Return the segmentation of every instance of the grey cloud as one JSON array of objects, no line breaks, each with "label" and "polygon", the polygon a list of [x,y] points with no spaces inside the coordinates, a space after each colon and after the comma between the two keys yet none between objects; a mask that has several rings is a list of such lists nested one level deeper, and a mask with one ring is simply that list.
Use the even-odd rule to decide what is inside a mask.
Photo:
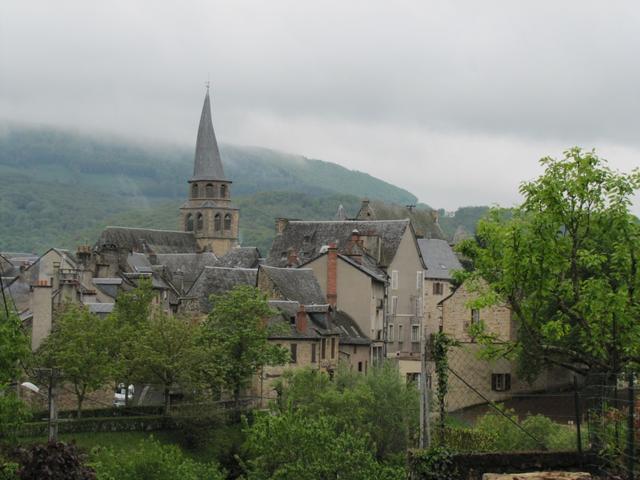
[{"label": "grey cloud", "polygon": [[0,118],[53,124],[184,143],[193,143],[204,83],[209,76],[213,84],[214,124],[221,140],[258,144],[323,158],[366,171],[411,189],[427,202],[445,205],[517,201],[513,193],[524,175],[536,172],[536,158],[575,144],[604,148],[620,157],[610,159],[625,170],[638,165],[640,110],[640,10],[634,1],[449,1],[368,0],[307,2],[298,0],[260,0],[161,2],[122,0],[110,2],[5,0],[0,7]]}]

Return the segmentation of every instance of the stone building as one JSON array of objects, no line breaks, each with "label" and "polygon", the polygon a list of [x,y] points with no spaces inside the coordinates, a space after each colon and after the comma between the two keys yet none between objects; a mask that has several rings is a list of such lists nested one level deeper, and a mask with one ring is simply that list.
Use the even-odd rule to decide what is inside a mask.
[{"label": "stone building", "polygon": [[449,391],[447,397],[447,410],[452,411],[459,410],[473,405],[506,400],[518,394],[536,392],[563,387],[569,385],[571,376],[568,371],[556,368],[551,368],[544,371],[531,383],[517,376],[515,363],[506,359],[486,360],[480,358],[479,353],[483,347],[476,342],[468,330],[473,324],[482,322],[487,332],[496,336],[498,341],[508,341],[515,340],[517,335],[517,325],[514,321],[510,308],[506,305],[497,305],[479,309],[473,307],[471,302],[477,298],[478,294],[470,290],[466,284],[463,284],[438,304],[441,314],[440,322],[442,331],[459,342],[461,346],[451,349],[448,360],[450,368],[458,374],[482,396],[477,394],[454,375],[449,376]]},{"label": "stone building", "polygon": [[225,177],[219,150],[212,123],[209,92],[207,88],[197,136],[193,175],[189,181],[189,192],[188,199],[181,208],[181,221],[182,229],[186,232],[192,232],[201,251],[210,251],[219,256],[226,254],[229,250],[238,245],[239,227],[239,210],[231,204],[231,194],[230,187],[232,182]]},{"label": "stone building", "polygon": [[[421,373],[420,356],[420,340],[423,318],[422,306],[424,265],[410,219],[366,221],[355,220],[335,221],[300,221],[279,219],[276,226],[276,236],[266,261],[268,265],[283,267],[308,267],[314,270],[320,284],[324,286],[328,302],[351,316],[360,328],[373,342],[371,361],[376,362],[386,357],[396,360],[401,372],[408,377],[414,378]],[[336,275],[335,282],[330,274],[335,267]]]}]

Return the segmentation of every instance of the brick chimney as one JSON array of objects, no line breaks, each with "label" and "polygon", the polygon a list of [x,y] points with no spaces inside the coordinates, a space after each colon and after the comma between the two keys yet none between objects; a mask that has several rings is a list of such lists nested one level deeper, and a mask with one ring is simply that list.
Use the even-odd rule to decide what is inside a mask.
[{"label": "brick chimney", "polygon": [[296,331],[302,334],[306,334],[308,329],[308,317],[304,305],[301,304],[296,314],[295,321]]},{"label": "brick chimney", "polygon": [[297,267],[299,264],[299,259],[297,254],[294,248],[290,247],[288,250],[287,261],[287,267]]},{"label": "brick chimney", "polygon": [[327,258],[327,301],[334,310],[337,304],[337,246],[335,242],[328,245]]}]

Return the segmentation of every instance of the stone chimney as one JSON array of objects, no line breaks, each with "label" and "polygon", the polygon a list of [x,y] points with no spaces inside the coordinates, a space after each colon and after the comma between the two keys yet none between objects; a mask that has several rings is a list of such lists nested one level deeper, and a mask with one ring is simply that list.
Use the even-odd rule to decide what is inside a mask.
[{"label": "stone chimney", "polygon": [[287,218],[276,218],[275,223],[275,230],[277,235],[282,234],[287,225],[288,225],[289,221]]},{"label": "stone chimney", "polygon": [[306,334],[308,329],[308,317],[304,305],[300,304],[299,308],[296,314],[295,321],[295,325],[297,333]]},{"label": "stone chimney", "polygon": [[337,304],[337,243],[332,243],[328,245],[327,258],[327,301],[335,311]]},{"label": "stone chimney", "polygon": [[290,247],[288,250],[287,259],[287,268],[296,267],[299,265],[299,258],[294,248]]}]

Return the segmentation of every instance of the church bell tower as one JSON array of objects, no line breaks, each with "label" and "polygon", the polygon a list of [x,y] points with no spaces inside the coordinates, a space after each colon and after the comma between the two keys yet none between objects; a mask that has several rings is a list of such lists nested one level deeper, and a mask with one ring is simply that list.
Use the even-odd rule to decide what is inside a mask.
[{"label": "church bell tower", "polygon": [[239,209],[234,207],[231,203],[230,192],[231,181],[225,178],[223,167],[213,127],[209,91],[208,85],[201,114],[196,143],[193,175],[189,181],[188,200],[180,207],[181,217],[181,229],[193,232],[202,251],[211,251],[217,256],[223,255],[238,244],[239,222]]}]

